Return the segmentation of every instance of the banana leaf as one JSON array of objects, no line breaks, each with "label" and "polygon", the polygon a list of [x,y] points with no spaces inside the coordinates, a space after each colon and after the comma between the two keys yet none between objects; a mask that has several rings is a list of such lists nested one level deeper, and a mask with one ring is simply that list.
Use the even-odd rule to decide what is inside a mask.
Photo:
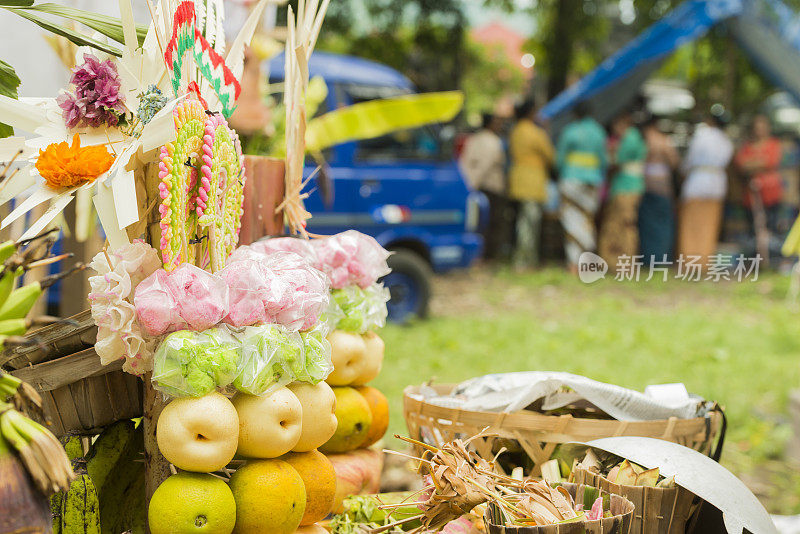
[{"label": "banana leaf", "polygon": [[[0,95],[16,99],[18,96],[17,89],[20,84],[20,80],[12,66],[0,60]],[[13,128],[6,124],[0,123],[0,138],[4,138],[13,135]]]},{"label": "banana leaf", "polygon": [[32,13],[27,8],[13,8],[7,7],[8,10],[30,21],[44,29],[50,32],[64,37],[79,46],[88,46],[116,56],[121,56],[121,50],[113,46],[99,41],[82,33],[51,22]]},{"label": "banana leaf", "polygon": [[[124,38],[122,26],[120,19],[118,18],[90,12],[79,9],[52,3],[45,3],[28,6],[27,10],[34,10],[71,20],[84,25],[100,33],[121,44],[124,44]],[[148,29],[146,25],[137,25],[136,28],[138,41],[140,46],[142,45],[146,36]]]},{"label": "banana leaf", "polygon": [[306,140],[307,150],[312,153],[320,151],[337,144],[358,140],[378,137],[397,131],[419,127],[430,123],[450,121],[462,108],[464,97],[460,91],[417,94],[365,102],[332,111],[309,121],[306,132]]}]

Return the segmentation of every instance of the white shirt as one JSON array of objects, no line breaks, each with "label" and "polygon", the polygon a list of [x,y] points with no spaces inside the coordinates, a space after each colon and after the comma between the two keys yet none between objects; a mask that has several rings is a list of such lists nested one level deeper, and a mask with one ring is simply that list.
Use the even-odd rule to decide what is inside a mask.
[{"label": "white shirt", "polygon": [[460,168],[470,186],[474,189],[486,190],[498,194],[505,194],[505,176],[506,156],[501,139],[498,135],[487,129],[482,129],[468,137],[459,160]]},{"label": "white shirt", "polygon": [[721,129],[702,123],[697,126],[691,141],[683,162],[682,167],[687,176],[682,188],[681,196],[685,199],[723,199],[727,191],[727,176],[725,170],[732,158],[734,151],[734,146]]}]

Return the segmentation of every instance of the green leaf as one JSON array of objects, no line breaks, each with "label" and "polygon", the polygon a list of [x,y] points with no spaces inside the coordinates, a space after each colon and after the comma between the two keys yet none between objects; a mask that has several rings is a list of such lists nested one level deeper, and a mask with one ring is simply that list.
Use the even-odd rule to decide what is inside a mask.
[{"label": "green leaf", "polygon": [[[18,96],[17,90],[21,82],[12,66],[0,60],[0,93],[1,95],[16,99]],[[0,123],[0,138],[4,138],[13,135],[13,128],[6,124]]]},{"label": "green leaf", "polygon": [[[51,3],[45,3],[30,6],[27,10],[34,10],[68,19],[83,24],[88,27],[99,32],[117,42],[123,44],[124,40],[122,25],[121,20],[117,18],[57,4]],[[148,28],[143,25],[137,25],[137,36],[139,41],[139,45],[143,44]]]},{"label": "green leaf", "polygon": [[414,128],[433,123],[450,121],[460,110],[465,99],[460,91],[445,92],[417,94],[385,99],[372,100],[332,111],[309,121],[306,132],[306,145],[309,152],[317,152],[337,144],[351,141],[379,137],[397,131]]},{"label": "green leaf", "polygon": [[42,28],[53,33],[64,37],[79,46],[89,46],[116,56],[121,56],[121,51],[117,48],[99,41],[77,31],[58,25],[31,13],[27,9],[21,8],[5,8],[36,24]]},{"label": "green leaf", "polygon": [[0,0],[0,7],[26,7],[32,5],[34,0]]}]

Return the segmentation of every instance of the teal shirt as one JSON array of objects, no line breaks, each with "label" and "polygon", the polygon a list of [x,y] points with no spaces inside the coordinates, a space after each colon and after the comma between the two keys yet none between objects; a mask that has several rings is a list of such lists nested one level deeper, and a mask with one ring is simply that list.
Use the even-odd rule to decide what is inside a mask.
[{"label": "teal shirt", "polygon": [[587,184],[598,185],[602,183],[607,164],[606,147],[606,133],[597,121],[588,117],[569,124],[565,127],[558,140],[556,163],[561,180],[576,180]]},{"label": "teal shirt", "polygon": [[646,144],[639,130],[633,126],[626,130],[619,144],[616,154],[616,162],[618,169],[611,182],[610,195],[632,193],[642,193],[644,189],[644,165],[647,153]]}]

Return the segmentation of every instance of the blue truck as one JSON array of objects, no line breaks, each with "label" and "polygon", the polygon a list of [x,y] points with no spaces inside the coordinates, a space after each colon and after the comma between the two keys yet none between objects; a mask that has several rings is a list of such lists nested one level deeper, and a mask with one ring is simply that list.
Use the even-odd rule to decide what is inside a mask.
[{"label": "blue truck", "polygon": [[[375,237],[380,244],[395,253],[388,260],[393,272],[383,280],[390,291],[389,319],[402,322],[411,316],[425,316],[430,296],[430,272],[441,273],[471,265],[480,255],[483,243],[479,230],[487,209],[484,194],[470,190],[459,171],[451,149],[452,127],[434,125],[361,141],[340,144],[325,152],[330,189],[325,195],[317,188],[307,200],[306,207],[313,215],[308,228],[311,232],[328,235],[352,228]],[[410,80],[392,68],[357,57],[315,52],[309,62],[310,77],[322,76],[328,88],[328,95],[319,112],[375,99],[392,97],[416,92]],[[271,84],[282,82],[284,74],[283,55],[271,59],[269,66]],[[306,173],[310,174],[316,165],[307,165]]]}]

